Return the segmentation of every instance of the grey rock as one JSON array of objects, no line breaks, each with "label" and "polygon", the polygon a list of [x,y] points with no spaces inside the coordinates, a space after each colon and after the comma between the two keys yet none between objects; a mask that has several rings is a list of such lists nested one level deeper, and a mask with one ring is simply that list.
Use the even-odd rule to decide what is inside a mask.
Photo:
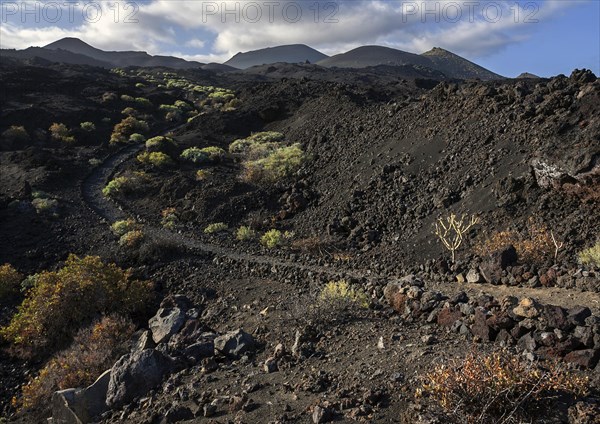
[{"label": "grey rock", "polygon": [[93,384],[84,389],[68,389],[56,392],[52,395],[52,418],[54,423],[69,424],[90,423],[93,418],[102,414],[107,410],[106,400],[107,392],[110,376],[110,370],[106,370]]},{"label": "grey rock", "polygon": [[148,391],[162,382],[163,378],[171,372],[173,368],[173,360],[159,351],[152,349],[145,350],[125,355],[119,359],[111,369],[106,401],[107,405],[112,408],[117,408],[129,403],[135,398],[145,395]]},{"label": "grey rock", "polygon": [[255,346],[255,342],[252,336],[240,329],[238,329],[227,333],[214,339],[214,345],[217,352],[233,358],[239,358],[244,353],[253,350]]},{"label": "grey rock", "polygon": [[148,349],[151,349],[155,347],[155,344],[152,337],[152,333],[148,330],[145,330],[140,336],[136,344],[135,349],[136,351],[140,351]]},{"label": "grey rock", "polygon": [[157,311],[156,315],[149,320],[149,327],[152,332],[153,341],[158,344],[160,343],[167,342],[171,336],[177,333],[181,328],[185,322],[186,318],[185,312],[181,309],[176,307],[177,308],[162,308]]},{"label": "grey rock", "polygon": [[467,282],[470,283],[479,283],[481,282],[481,278],[480,274],[476,270],[472,269],[467,273],[466,278]]}]

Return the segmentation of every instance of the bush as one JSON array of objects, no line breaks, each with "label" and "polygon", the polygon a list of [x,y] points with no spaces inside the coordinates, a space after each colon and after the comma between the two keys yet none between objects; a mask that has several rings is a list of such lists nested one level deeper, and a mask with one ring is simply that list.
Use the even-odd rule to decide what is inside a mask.
[{"label": "bush", "polygon": [[152,103],[147,99],[146,98],[138,97],[139,98],[135,98],[135,102],[141,107],[144,108],[149,109],[153,107]]},{"label": "bush", "polygon": [[135,143],[141,143],[146,142],[146,139],[144,135],[138,133],[134,133],[129,137],[129,141]]},{"label": "bush", "polygon": [[105,92],[102,96],[102,102],[105,103],[111,102],[117,99],[117,94],[113,92]]},{"label": "bush", "polygon": [[125,95],[123,95],[120,96],[120,99],[125,102],[133,102],[134,100],[134,98],[132,96],[123,94]]},{"label": "bush", "polygon": [[141,121],[132,116],[128,116],[119,123],[115,125],[111,137],[110,144],[118,143],[122,143],[126,142],[132,134],[137,133],[143,133],[149,131],[148,125],[145,121]]},{"label": "bush", "polygon": [[121,112],[121,114],[129,116],[134,116],[134,117],[138,115],[138,111],[132,107],[125,107]]},{"label": "bush", "polygon": [[228,227],[225,223],[219,222],[217,223],[213,223],[209,225],[204,229],[204,233],[207,234],[212,234],[220,232],[225,231],[229,228]]},{"label": "bush", "polygon": [[92,122],[87,121],[80,123],[80,125],[81,129],[87,132],[91,132],[96,130],[96,127],[94,123]]},{"label": "bush", "polygon": [[256,234],[254,230],[247,226],[240,226],[236,232],[236,236],[237,240],[242,241],[250,240],[255,238]]},{"label": "bush", "polygon": [[497,232],[477,244],[474,250],[478,255],[483,256],[496,252],[511,245],[515,247],[520,262],[538,264],[542,263],[546,260],[554,258],[555,248],[551,232],[545,225],[536,223],[533,218],[529,218],[526,232],[524,234],[511,230]]},{"label": "bush", "polygon": [[192,108],[188,103],[182,100],[176,100],[173,106],[180,110],[191,110]]},{"label": "bush", "polygon": [[115,178],[108,183],[106,187],[101,191],[105,197],[114,197],[115,195],[125,193],[127,185],[129,181],[127,177],[120,176]]},{"label": "bush", "polygon": [[30,137],[29,135],[23,126],[12,126],[6,130],[2,133],[1,138],[11,143],[25,143],[29,141]]},{"label": "bush", "polygon": [[145,237],[144,233],[138,229],[136,230],[132,230],[127,232],[120,237],[119,242],[119,246],[124,247],[130,249],[135,248],[140,246]]},{"label": "bush", "polygon": [[116,315],[111,315],[102,318],[91,325],[77,332],[70,347],[53,356],[36,377],[31,379],[23,388],[20,403],[22,410],[42,408],[49,405],[52,394],[56,391],[74,387],[85,387],[93,383],[98,376],[108,369],[124,354],[128,352],[131,337],[135,329],[134,325],[129,319]]},{"label": "bush", "polygon": [[59,123],[54,123],[50,126],[49,130],[52,140],[60,142],[69,143],[75,143],[75,138],[70,135],[70,131],[65,124]]},{"label": "bush", "polygon": [[120,237],[129,232],[140,228],[139,224],[135,220],[131,219],[126,219],[128,220],[123,220],[114,222],[111,226],[112,231],[115,236]]},{"label": "bush", "polygon": [[38,214],[45,214],[56,215],[58,211],[58,202],[56,199],[44,198],[36,198],[31,201],[33,206]]},{"label": "bush", "polygon": [[0,300],[4,299],[4,298],[15,294],[19,292],[20,283],[25,277],[21,274],[11,265],[7,263],[1,266],[0,267]]},{"label": "bush", "polygon": [[197,170],[196,173],[196,180],[201,181],[205,180],[212,175],[210,171],[208,170]]},{"label": "bush", "polygon": [[176,209],[174,208],[165,208],[161,213],[161,222],[162,226],[169,229],[174,229],[178,222],[178,217],[176,213]]},{"label": "bush", "polygon": [[26,297],[8,326],[0,329],[0,335],[12,344],[14,350],[24,357],[42,356],[64,346],[82,326],[89,324],[93,319],[103,314],[118,313],[126,316],[143,310],[150,300],[152,292],[152,284],[147,281],[131,280],[129,273],[119,268],[114,264],[104,264],[99,257],[89,256],[83,259],[71,254],[62,268],[55,272],[44,272],[37,275],[34,287],[28,291]]},{"label": "bush", "polygon": [[176,142],[172,138],[163,136],[158,136],[148,139],[146,142],[146,149],[149,151],[161,152],[166,152],[172,150],[176,147]]},{"label": "bush", "polygon": [[184,150],[180,156],[183,160],[194,163],[195,164],[199,164],[206,163],[210,161],[208,154],[202,151],[202,149],[195,147]]},{"label": "bush", "polygon": [[170,166],[174,164],[173,160],[166,154],[161,152],[142,152],[137,156],[137,160],[141,163],[146,165],[150,165],[156,167],[162,168]]},{"label": "bush", "polygon": [[281,245],[283,243],[284,237],[280,230],[275,229],[271,229],[264,234],[260,239],[260,243],[268,248],[274,248]]},{"label": "bush", "polygon": [[588,383],[587,378],[577,376],[567,371],[555,362],[544,365],[526,360],[503,349],[490,354],[479,351],[472,352],[464,358],[445,365],[439,365],[423,377],[422,387],[416,394],[428,394],[435,400],[454,418],[461,422],[516,422],[529,421],[533,411],[535,415],[544,409],[544,405],[561,394],[578,395],[586,394]]},{"label": "bush", "polygon": [[324,287],[319,296],[319,301],[328,305],[347,306],[351,305],[365,308],[369,308],[369,300],[367,295],[361,290],[351,288],[348,282],[344,280],[338,281],[331,281]]},{"label": "bush", "polygon": [[214,146],[209,146],[211,147],[206,147],[201,149],[202,152],[205,153],[212,162],[217,162],[221,160],[226,157],[226,152],[221,148]]},{"label": "bush", "polygon": [[298,143],[290,146],[279,148],[268,155],[267,157],[255,160],[246,161],[244,164],[243,180],[251,183],[274,183],[296,172],[306,159],[305,155]]},{"label": "bush", "polygon": [[580,252],[578,256],[579,262],[583,265],[593,267],[600,267],[600,242],[598,242],[593,246]]},{"label": "bush", "polygon": [[145,84],[141,83],[136,83],[135,86],[137,88],[145,88],[146,86]]},{"label": "bush", "polygon": [[[284,134],[277,132],[258,132],[245,139],[240,139],[233,142],[229,147],[229,152],[233,154],[248,154],[251,149],[269,150],[274,150],[284,138]],[[267,146],[259,146],[261,145],[267,145],[269,149],[264,148]]]}]

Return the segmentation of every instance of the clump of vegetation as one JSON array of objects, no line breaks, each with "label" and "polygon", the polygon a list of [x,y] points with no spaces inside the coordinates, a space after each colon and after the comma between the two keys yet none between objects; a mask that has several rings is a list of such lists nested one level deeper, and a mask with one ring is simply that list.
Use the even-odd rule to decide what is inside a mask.
[{"label": "clump of vegetation", "polygon": [[173,150],[177,145],[175,141],[170,137],[160,136],[159,136],[148,139],[146,142],[146,147],[147,151],[158,152],[167,152]]},{"label": "clump of vegetation", "polygon": [[120,96],[120,99],[125,102],[133,102],[135,100],[132,96],[124,94]]},{"label": "clump of vegetation", "polygon": [[114,222],[111,226],[111,230],[115,236],[120,237],[129,232],[135,230],[139,229],[139,224],[133,219],[125,219],[127,220],[122,220]]},{"label": "clump of vegetation", "polygon": [[102,103],[106,103],[111,102],[117,99],[117,94],[113,92],[105,92],[102,96]]},{"label": "clump of vegetation", "polygon": [[179,221],[175,208],[172,207],[164,209],[161,213],[161,225],[166,228],[171,229],[175,228]]},{"label": "clump of vegetation", "polygon": [[152,283],[146,281],[132,280],[129,273],[112,264],[106,264],[98,257],[91,256],[80,258],[71,254],[61,269],[54,272],[42,272],[36,276],[35,284],[27,293],[26,297],[8,326],[0,329],[0,335],[11,344],[14,351],[24,357],[42,356],[64,346],[82,326],[89,324],[97,316],[117,313],[125,316],[142,311],[149,301],[152,294]]},{"label": "clump of vegetation", "polygon": [[240,241],[245,241],[254,239],[256,237],[256,233],[253,229],[248,226],[240,226],[236,232],[236,239]]},{"label": "clump of vegetation", "polygon": [[137,160],[142,164],[149,165],[160,168],[171,166],[174,164],[173,160],[166,154],[162,152],[142,152],[137,156]]},{"label": "clump of vegetation", "polygon": [[272,229],[268,231],[261,237],[260,242],[262,245],[268,248],[274,248],[279,246],[283,243],[284,239],[284,234],[280,231],[276,229]]},{"label": "clump of vegetation", "polygon": [[122,235],[119,240],[119,246],[129,249],[132,249],[140,246],[145,237],[143,231],[138,229],[134,229],[136,230],[129,231]]},{"label": "clump of vegetation", "polygon": [[147,123],[136,118],[132,116],[128,116],[119,123],[115,125],[110,141],[111,144],[120,143],[125,143],[133,133],[143,133],[149,131],[149,127]]},{"label": "clump of vegetation", "polygon": [[0,266],[0,301],[6,297],[13,295],[19,292],[20,283],[25,277],[17,271],[13,266],[8,263]]},{"label": "clump of vegetation", "polygon": [[56,199],[46,198],[35,198],[31,202],[37,213],[41,215],[43,214],[50,215],[56,215],[58,208],[58,202]]},{"label": "clump of vegetation", "polygon": [[557,252],[557,246],[552,233],[547,226],[538,223],[531,217],[528,221],[527,229],[523,234],[513,230],[508,230],[494,233],[476,245],[474,251],[481,256],[488,255],[511,245],[515,248],[520,262],[527,263],[539,264],[556,256]]},{"label": "clump of vegetation", "polygon": [[101,373],[112,366],[117,359],[129,350],[129,342],[136,326],[129,319],[116,315],[109,315],[78,331],[70,347],[54,355],[37,376],[31,379],[23,388],[20,403],[21,410],[26,410],[42,408],[49,404],[52,394],[56,391],[74,387],[84,387],[92,384]]},{"label": "clump of vegetation", "polygon": [[600,267],[600,242],[598,242],[593,246],[580,252],[578,255],[579,262],[583,265],[593,267]]},{"label": "clump of vegetation", "polygon": [[256,133],[244,139],[239,139],[230,144],[229,149],[229,153],[236,154],[249,155],[253,150],[260,151],[267,151],[267,153],[271,151],[278,146],[280,142],[284,140],[284,135],[280,132],[262,132]]},{"label": "clump of vegetation", "polygon": [[211,174],[212,173],[208,170],[197,170],[196,173],[196,180],[198,181],[202,181],[207,179]]},{"label": "clump of vegetation", "polygon": [[80,126],[82,130],[87,132],[91,132],[96,130],[96,127],[94,123],[89,121],[84,122],[80,123]]},{"label": "clump of vegetation", "polygon": [[52,140],[69,144],[75,143],[75,137],[70,134],[70,131],[66,125],[62,123],[53,123],[49,128],[50,135]]},{"label": "clump of vegetation", "polygon": [[417,391],[417,395],[427,394],[437,401],[451,416],[461,422],[485,423],[490,422],[499,422],[503,423],[529,421],[532,413],[537,414],[560,394],[580,396],[588,391],[588,379],[571,373],[556,362],[544,364],[528,361],[505,350],[501,350],[490,354],[480,351],[473,351],[465,357],[448,364],[439,365],[423,377],[422,387]]},{"label": "clump of vegetation", "polygon": [[134,100],[136,104],[143,108],[148,109],[152,108],[153,106],[150,100],[147,99],[142,97],[139,97]]},{"label": "clump of vegetation", "polygon": [[226,154],[226,152],[222,149],[218,147],[214,146],[209,146],[211,147],[206,147],[201,149],[201,152],[207,155],[208,159],[212,162],[216,162],[220,161],[225,158]]},{"label": "clump of vegetation", "polygon": [[134,133],[129,137],[129,141],[135,143],[141,143],[146,142],[146,137],[143,135],[138,133]]},{"label": "clump of vegetation", "polygon": [[285,178],[294,173],[299,169],[306,159],[306,156],[298,143],[294,145],[278,148],[263,158],[244,162],[243,180],[252,183],[273,183]]},{"label": "clump of vegetation", "polygon": [[137,117],[138,115],[138,111],[132,107],[125,107],[121,112],[121,114],[128,116]]},{"label": "clump of vegetation", "polygon": [[1,138],[11,143],[25,143],[29,141],[30,137],[26,130],[23,126],[12,126],[6,130],[2,133]]},{"label": "clump of vegetation", "polygon": [[335,304],[340,305],[354,305],[363,308],[369,308],[369,300],[367,295],[361,290],[352,288],[346,280],[341,280],[339,281],[331,281],[324,287],[319,296],[319,301],[329,305]]},{"label": "clump of vegetation", "polygon": [[206,234],[213,234],[225,231],[229,228],[228,227],[225,223],[221,222],[216,222],[218,223],[213,223],[208,225],[204,230],[205,235]]},{"label": "clump of vegetation", "polygon": [[118,194],[122,194],[125,190],[129,181],[127,177],[121,176],[113,179],[103,188],[102,192],[105,197],[113,197]]},{"label": "clump of vegetation", "polygon": [[136,83],[135,86],[137,88],[145,88],[146,86],[145,84],[141,83]]},{"label": "clump of vegetation", "polygon": [[195,164],[199,164],[206,163],[210,161],[208,154],[202,151],[202,149],[196,147],[192,147],[185,150],[181,153],[180,157],[184,160]]}]

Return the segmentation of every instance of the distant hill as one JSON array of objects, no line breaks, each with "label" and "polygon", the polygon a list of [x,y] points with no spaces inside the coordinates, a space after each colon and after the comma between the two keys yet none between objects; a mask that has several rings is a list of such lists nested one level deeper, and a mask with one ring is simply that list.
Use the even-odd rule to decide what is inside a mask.
[{"label": "distant hill", "polygon": [[202,66],[200,67],[204,70],[206,70],[216,72],[226,72],[237,71],[238,69],[228,65],[216,63],[212,62],[214,63],[209,63]]},{"label": "distant hill", "polygon": [[10,57],[22,60],[31,60],[37,58],[50,62],[57,62],[71,64],[95,66],[107,68],[113,67],[110,63],[92,58],[84,55],[61,49],[53,50],[37,47],[30,47],[23,50],[14,50],[10,49],[6,50],[0,50],[0,56],[5,57]]},{"label": "distant hill", "polygon": [[534,74],[526,72],[525,72],[523,73],[516,77],[516,79],[538,79],[542,78]]},{"label": "distant hill", "polygon": [[403,66],[408,65],[424,67],[444,73],[448,78],[469,79],[478,78],[484,80],[498,79],[502,77],[453,53],[440,48],[435,48],[421,55],[381,46],[363,46],[342,54],[336,55],[318,62],[320,66],[346,68],[362,68],[380,65]]},{"label": "distant hill", "polygon": [[484,80],[502,79],[503,77],[484,68],[462,57],[441,48],[436,47],[431,50],[422,54],[422,56],[428,59],[434,64],[433,68],[442,72],[447,76],[451,78],[466,79],[473,79],[477,78]]},{"label": "distant hill", "polygon": [[315,63],[326,58],[326,55],[308,46],[300,44],[293,44],[267,48],[243,53],[238,53],[223,64],[240,69],[246,69],[253,66],[282,62],[289,63],[303,63],[307,61],[311,63]]},{"label": "distant hill", "polygon": [[200,62],[187,61],[180,58],[169,56],[152,56],[145,52],[137,51],[103,51],[92,46],[77,38],[64,38],[55,42],[46,45],[43,49],[54,51],[61,50],[70,52],[88,57],[104,63],[104,65],[96,65],[94,66],[115,67],[138,66],[143,67],[166,67],[180,69],[196,68],[202,66]]},{"label": "distant hill", "polygon": [[362,46],[344,53],[333,56],[320,61],[316,64],[327,67],[352,68],[362,68],[381,65],[399,66],[404,65],[415,65],[426,66],[430,65],[430,61],[416,54],[410,53],[395,49],[381,46]]}]

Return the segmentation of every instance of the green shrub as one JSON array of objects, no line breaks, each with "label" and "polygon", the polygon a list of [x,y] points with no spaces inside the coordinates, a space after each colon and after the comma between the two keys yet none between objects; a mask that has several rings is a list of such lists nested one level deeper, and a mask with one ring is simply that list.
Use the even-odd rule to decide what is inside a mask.
[{"label": "green shrub", "polygon": [[209,155],[201,149],[196,147],[185,149],[180,156],[183,160],[194,163],[195,164],[199,164],[206,163],[210,161]]},{"label": "green shrub", "polygon": [[0,300],[1,300],[8,296],[18,293],[21,282],[25,277],[21,274],[11,265],[7,263],[1,266],[0,267]]},{"label": "green shrub", "polygon": [[106,103],[111,102],[117,99],[117,94],[113,92],[105,92],[102,96],[102,103]]},{"label": "green shrub", "polygon": [[126,248],[130,249],[135,248],[140,246],[145,237],[144,232],[138,229],[136,230],[132,230],[127,232],[120,237],[119,241],[119,245]]},{"label": "green shrub", "polygon": [[128,95],[121,95],[120,97],[122,101],[127,102],[133,102],[135,100],[132,96]]},{"label": "green shrub", "polygon": [[330,305],[333,304],[345,304],[349,305],[353,304],[363,308],[369,308],[369,300],[367,295],[361,290],[352,288],[347,281],[343,280],[339,281],[330,281],[322,290],[319,297],[319,301]]},{"label": "green shrub", "polygon": [[65,124],[59,123],[54,123],[50,126],[49,130],[51,137],[51,139],[55,141],[62,142],[70,144],[74,143],[76,141],[74,137],[70,135],[70,131]]},{"label": "green shrub", "polygon": [[256,233],[254,230],[247,226],[240,226],[236,232],[236,236],[237,240],[242,241],[250,240],[255,238],[256,237]]},{"label": "green shrub", "polygon": [[226,152],[222,149],[218,147],[214,146],[209,146],[211,147],[206,147],[201,149],[201,152],[206,154],[211,162],[216,162],[221,160],[226,156]]},{"label": "green shrub", "polygon": [[264,234],[260,239],[260,243],[268,248],[274,248],[279,246],[283,243],[284,237],[280,230],[275,229],[271,229]]},{"label": "green shrub", "polygon": [[179,113],[181,112],[179,108],[178,107],[174,105],[169,105],[163,104],[159,106],[159,110],[166,112],[175,112]]},{"label": "green shrub", "polygon": [[147,109],[151,108],[153,107],[152,103],[148,99],[140,97],[136,98],[135,97],[135,102],[141,107]]},{"label": "green shrub", "polygon": [[169,229],[174,229],[177,224],[179,220],[176,211],[176,209],[171,207],[172,208],[167,208],[162,211],[161,214],[161,222],[162,226]]},{"label": "green shrub", "polygon": [[118,237],[120,237],[129,232],[140,228],[139,224],[135,220],[131,219],[127,219],[125,220],[117,221],[112,224],[111,227],[112,232]]},{"label": "green shrub", "polygon": [[96,127],[94,123],[92,122],[87,121],[80,123],[80,125],[81,129],[87,132],[91,132],[96,130]]},{"label": "green shrub", "polygon": [[56,199],[44,198],[36,198],[31,201],[33,206],[38,214],[56,214],[58,207],[58,202]]},{"label": "green shrub", "polygon": [[2,133],[1,138],[10,142],[19,143],[25,143],[29,141],[30,137],[29,135],[23,126],[12,126],[6,130]]},{"label": "green shrub", "polygon": [[137,160],[141,163],[146,165],[150,165],[156,167],[162,168],[170,166],[174,164],[173,160],[166,154],[161,152],[142,152],[137,156]]},{"label": "green shrub", "polygon": [[201,170],[197,170],[196,173],[196,179],[197,181],[201,181],[205,180],[213,174],[208,170],[203,169]]},{"label": "green shrub", "polygon": [[97,167],[102,164],[102,160],[97,158],[92,158],[88,160],[89,165],[93,167]]},{"label": "green shrub", "polygon": [[131,280],[128,272],[122,270],[113,264],[104,264],[99,257],[88,256],[83,259],[71,254],[62,268],[54,272],[41,272],[36,278],[35,286],[28,291],[26,297],[8,326],[1,329],[0,334],[4,339],[11,343],[14,351],[24,357],[40,357],[65,345],[81,327],[88,324],[95,318],[104,314],[117,313],[125,316],[142,311],[149,302],[152,292],[152,283],[145,281]]},{"label": "green shrub", "polygon": [[600,267],[600,241],[593,246],[580,252],[578,256],[579,262],[586,266],[596,267]]},{"label": "green shrub", "polygon": [[129,181],[127,177],[121,176],[117,177],[110,181],[102,191],[103,195],[106,197],[113,197],[118,194],[123,194],[126,190],[127,185]]},{"label": "green shrub", "polygon": [[266,157],[261,159],[251,160],[244,162],[244,171],[242,177],[244,181],[254,183],[273,183],[285,178],[294,173],[299,169],[306,159],[305,155],[299,144],[295,144],[290,146],[279,148],[271,153]]},{"label": "green shrub", "polygon": [[138,115],[138,111],[132,107],[127,107],[121,111],[121,114],[129,116],[134,116],[134,117]]},{"label": "green shrub", "polygon": [[[229,152],[233,154],[249,154],[251,150],[270,152],[279,146],[279,144],[284,138],[283,134],[276,132],[261,132],[250,135],[251,136],[244,139],[240,139],[233,142],[229,147]],[[258,156],[254,157],[258,159]]]},{"label": "green shrub", "polygon": [[151,151],[163,152],[171,150],[178,145],[176,143],[172,138],[163,136],[159,136],[148,139],[146,142],[146,150]]},{"label": "green shrub", "polygon": [[136,83],[135,86],[137,88],[145,88],[146,86],[145,84],[141,83]]},{"label": "green shrub", "polygon": [[177,100],[176,102],[175,100],[174,107],[175,107],[180,110],[186,111],[187,110],[191,110],[192,108],[188,103],[182,100]]},{"label": "green shrub", "polygon": [[144,135],[138,133],[134,133],[129,137],[129,141],[135,143],[142,143],[146,141],[146,139]]},{"label": "green shrub", "polygon": [[204,233],[207,234],[212,234],[220,232],[225,231],[229,228],[228,227],[225,223],[219,222],[217,223],[213,223],[209,225],[204,229]]},{"label": "green shrub", "polygon": [[111,137],[110,144],[118,143],[122,143],[127,142],[130,136],[135,133],[143,133],[149,131],[149,127],[147,123],[136,118],[132,116],[128,116],[119,123],[115,125]]},{"label": "green shrub", "polygon": [[108,369],[123,355],[128,352],[131,338],[136,327],[130,319],[115,315],[109,315],[78,331],[70,347],[56,354],[46,363],[37,376],[31,378],[22,390],[22,397],[19,402],[21,410],[27,410],[48,407],[52,396],[55,391],[76,387],[85,387],[93,383],[98,376]]}]

